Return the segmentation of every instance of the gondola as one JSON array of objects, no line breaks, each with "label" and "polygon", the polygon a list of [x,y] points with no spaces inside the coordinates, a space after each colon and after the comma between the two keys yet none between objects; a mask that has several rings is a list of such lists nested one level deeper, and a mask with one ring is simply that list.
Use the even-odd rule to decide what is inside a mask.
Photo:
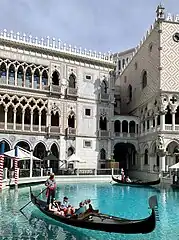
[{"label": "gondola", "polygon": [[117,217],[105,214],[100,213],[97,211],[93,211],[89,213],[83,218],[77,218],[71,217],[69,218],[55,215],[54,213],[47,210],[47,206],[46,202],[35,197],[30,187],[31,202],[39,209],[39,210],[49,217],[59,222],[59,223],[63,223],[74,227],[84,228],[93,230],[97,230],[101,231],[118,233],[131,234],[137,234],[141,233],[144,234],[152,232],[155,229],[157,216],[156,213],[157,209],[156,208],[158,204],[157,205],[157,200],[156,196],[154,196],[150,197],[149,201],[149,205],[152,211],[150,215],[147,218],[138,220],[131,220]]},{"label": "gondola", "polygon": [[136,180],[131,182],[125,182],[121,180],[120,180],[117,178],[113,176],[112,175],[112,180],[117,183],[121,185],[132,186],[142,186],[140,187],[147,186],[152,186],[160,184],[160,177],[158,180],[146,182]]}]

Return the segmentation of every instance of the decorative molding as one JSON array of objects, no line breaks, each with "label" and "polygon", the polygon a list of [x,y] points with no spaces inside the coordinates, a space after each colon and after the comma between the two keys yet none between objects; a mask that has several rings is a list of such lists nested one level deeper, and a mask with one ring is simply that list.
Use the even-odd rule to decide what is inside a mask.
[{"label": "decorative molding", "polygon": [[72,47],[71,45],[67,45],[66,43],[62,43],[60,39],[51,38],[48,36],[45,38],[38,39],[38,37],[32,37],[31,35],[27,36],[25,33],[21,36],[19,32],[15,33],[12,31],[8,32],[5,28],[4,30],[0,32],[0,39],[9,42],[16,43],[39,48],[46,50],[50,50],[55,52],[59,52],[64,54],[73,55],[86,58],[89,59],[99,60],[103,62],[108,62],[113,63],[113,56],[110,51],[106,54],[107,53],[103,53],[85,49],[80,48],[82,47],[77,48],[76,46]]}]

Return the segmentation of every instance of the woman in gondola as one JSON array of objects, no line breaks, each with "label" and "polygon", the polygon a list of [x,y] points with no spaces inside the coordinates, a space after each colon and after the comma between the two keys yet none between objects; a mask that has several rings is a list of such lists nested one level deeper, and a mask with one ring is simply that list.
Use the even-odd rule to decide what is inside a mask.
[{"label": "woman in gondola", "polygon": [[54,198],[53,198],[50,204],[49,205],[49,209],[48,210],[52,212],[56,215],[65,216],[64,212],[60,207],[61,203],[56,201]]}]

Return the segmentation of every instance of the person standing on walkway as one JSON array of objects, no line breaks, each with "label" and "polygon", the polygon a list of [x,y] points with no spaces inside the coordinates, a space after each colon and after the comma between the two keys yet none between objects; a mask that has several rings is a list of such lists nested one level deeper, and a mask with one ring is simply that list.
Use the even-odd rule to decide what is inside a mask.
[{"label": "person standing on walkway", "polygon": [[47,188],[46,194],[47,200],[47,204],[49,205],[52,200],[53,202],[54,197],[55,199],[56,184],[55,177],[54,173],[51,173],[49,179],[46,180],[45,185]]}]

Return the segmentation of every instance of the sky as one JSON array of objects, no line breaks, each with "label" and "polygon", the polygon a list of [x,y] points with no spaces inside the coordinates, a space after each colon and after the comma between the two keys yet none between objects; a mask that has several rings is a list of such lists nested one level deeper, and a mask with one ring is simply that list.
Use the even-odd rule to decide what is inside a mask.
[{"label": "sky", "polygon": [[1,13],[0,16],[0,30],[7,29],[8,31],[12,30],[15,32],[25,33],[39,38],[48,36],[60,39],[64,43],[70,44],[74,46],[80,47],[99,52],[105,52],[109,51],[116,52],[124,51],[137,45],[143,37],[150,26],[154,21],[156,15],[155,11],[158,4],[162,2],[169,13],[175,14],[179,13],[179,0],[123,0],[125,1],[119,0],[0,0]]}]

